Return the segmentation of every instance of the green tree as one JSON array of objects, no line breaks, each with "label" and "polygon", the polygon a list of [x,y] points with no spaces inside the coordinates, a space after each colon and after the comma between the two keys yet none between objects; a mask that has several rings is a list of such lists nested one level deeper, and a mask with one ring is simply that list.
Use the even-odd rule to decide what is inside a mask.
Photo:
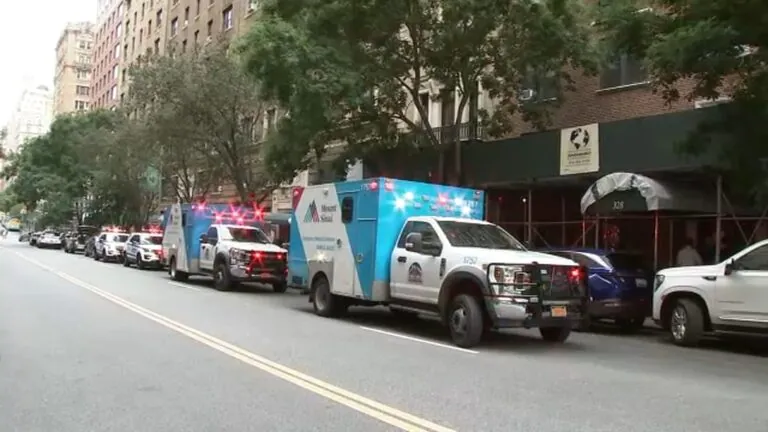
[{"label": "green tree", "polygon": [[721,0],[613,0],[609,2],[601,2],[597,24],[607,48],[614,52],[625,52],[644,59],[655,88],[667,101],[729,98],[732,102],[718,106],[718,118],[705,123],[682,147],[683,152],[697,154],[707,151],[719,151],[724,168],[730,168],[734,189],[746,190],[759,197],[766,192],[766,163],[768,156],[768,133],[763,125],[768,118],[768,30],[763,19],[768,15],[768,3],[758,0],[733,1]]},{"label": "green tree", "polygon": [[[263,17],[256,21],[239,46],[247,70],[261,82],[266,96],[279,102],[290,115],[281,121],[279,133],[270,138],[266,154],[269,165],[282,179],[288,179],[314,159],[305,156],[321,157],[331,142],[342,142],[346,151],[340,158],[343,165],[374,150],[404,145],[443,148],[447,145],[459,147],[460,127],[440,128],[442,124],[460,125],[465,114],[497,136],[511,132],[516,113],[537,126],[546,125],[549,111],[558,103],[524,103],[518,98],[522,89],[531,87],[532,79],[546,78],[553,91],[561,95],[572,82],[568,71],[575,69],[593,71],[595,64],[586,13],[577,0],[515,0],[511,1],[451,0],[298,0],[284,1],[270,0],[263,5]],[[436,124],[427,117],[428,107],[422,94],[432,86],[449,90],[457,110],[457,117]],[[493,112],[477,108],[478,82],[498,103]],[[460,158],[456,158],[455,174],[459,174]]]},{"label": "green tree", "polygon": [[165,176],[174,178],[175,192],[180,200],[189,201],[196,195],[204,193],[225,180],[233,184],[240,199],[245,202],[255,196],[257,202],[262,200],[273,190],[273,185],[264,171],[261,159],[262,125],[268,106],[258,93],[257,86],[221,43],[212,43],[204,48],[191,52],[147,59],[144,64],[131,70],[132,81],[128,101],[131,110],[146,122],[157,138],[163,157],[163,169]]},{"label": "green tree", "polygon": [[4,159],[6,156],[4,147],[5,141],[7,137],[7,128],[3,127],[4,128],[0,128],[0,159]]}]

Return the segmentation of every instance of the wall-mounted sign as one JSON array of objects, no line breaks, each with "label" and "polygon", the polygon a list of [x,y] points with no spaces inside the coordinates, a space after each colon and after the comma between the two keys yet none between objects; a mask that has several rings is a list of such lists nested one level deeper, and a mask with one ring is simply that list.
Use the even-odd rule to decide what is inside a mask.
[{"label": "wall-mounted sign", "polygon": [[595,172],[599,171],[599,123],[586,125],[572,128],[561,129],[560,156],[560,175],[569,175]]}]

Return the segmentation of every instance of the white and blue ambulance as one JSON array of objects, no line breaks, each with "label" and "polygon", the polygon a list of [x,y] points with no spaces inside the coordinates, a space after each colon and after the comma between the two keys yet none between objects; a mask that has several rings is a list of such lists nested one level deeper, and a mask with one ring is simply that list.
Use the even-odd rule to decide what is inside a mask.
[{"label": "white and blue ambulance", "polygon": [[340,316],[352,305],[386,305],[394,312],[403,315],[433,314],[449,327],[454,343],[467,348],[477,344],[488,329],[516,327],[539,328],[543,339],[560,342],[566,341],[572,327],[581,321],[588,299],[582,269],[573,261],[551,255],[529,251],[511,235],[497,225],[484,221],[485,195],[483,191],[385,178],[371,179],[295,188],[289,251],[289,281],[294,286],[308,288],[315,312],[321,316]]},{"label": "white and blue ambulance", "polygon": [[275,244],[271,234],[271,225],[265,221],[265,214],[257,207],[223,204],[191,204],[175,204],[164,211],[163,257],[172,280],[185,281],[191,275],[213,276],[214,288],[223,291],[231,290],[241,282],[254,282],[270,284],[277,293],[286,291],[287,250]]}]

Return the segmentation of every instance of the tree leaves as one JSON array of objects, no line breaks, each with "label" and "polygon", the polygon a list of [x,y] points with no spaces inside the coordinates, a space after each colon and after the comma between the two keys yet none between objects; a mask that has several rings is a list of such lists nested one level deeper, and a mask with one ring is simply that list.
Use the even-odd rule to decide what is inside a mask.
[{"label": "tree leaves", "polygon": [[161,170],[166,181],[173,183],[174,190],[181,201],[189,202],[227,181],[234,185],[241,200],[246,201],[251,195],[271,192],[273,184],[263,167],[261,152],[265,114],[269,107],[259,93],[256,83],[244,73],[235,59],[228,55],[226,45],[212,44],[190,53],[176,53],[172,56],[150,58],[141,66],[131,70],[132,81],[127,102],[130,111],[141,117],[156,142],[156,151],[163,155]]},{"label": "tree leaves", "polygon": [[707,151],[715,143],[719,143],[718,149],[722,154],[723,167],[731,171],[734,186],[753,195],[765,195],[768,176],[768,147],[764,125],[768,117],[768,30],[764,20],[768,13],[768,3],[760,0],[748,0],[736,2],[721,0],[658,0],[641,2],[634,0],[613,0],[603,4],[599,9],[598,27],[602,34],[605,45],[611,50],[631,53],[646,60],[648,70],[653,79],[654,88],[670,103],[682,98],[690,101],[729,98],[733,102],[719,106],[719,118],[704,125],[682,148],[686,152],[695,154]]},{"label": "tree leaves", "polygon": [[[525,80],[531,71],[554,74],[565,90],[570,80],[568,72],[574,68],[594,70],[595,63],[586,18],[578,1],[422,0],[304,0],[272,1],[264,3],[262,16],[238,46],[246,68],[262,85],[262,91],[291,114],[281,122],[277,137],[265,149],[271,167],[281,162],[280,175],[286,179],[322,156],[330,143],[342,143],[344,150],[339,157],[348,159],[402,146],[427,146],[440,148],[459,142],[460,127],[440,129],[443,125],[459,125],[468,119],[475,123],[482,119],[485,126],[500,135],[511,132],[510,116],[520,110],[529,121],[544,125],[550,105],[522,105],[517,98]],[[455,90],[455,110],[449,118],[439,120],[428,112],[440,88]],[[493,97],[501,101],[493,112],[476,105],[479,84]],[[308,156],[294,157],[286,163],[282,156],[286,154]],[[430,92],[427,104],[421,95]]]}]

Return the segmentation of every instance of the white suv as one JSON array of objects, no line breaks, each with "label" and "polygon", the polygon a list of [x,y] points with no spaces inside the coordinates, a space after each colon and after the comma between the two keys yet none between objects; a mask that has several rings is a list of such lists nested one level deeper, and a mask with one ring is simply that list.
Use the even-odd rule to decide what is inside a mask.
[{"label": "white suv", "polygon": [[768,239],[748,247],[722,262],[714,265],[671,268],[658,272],[655,279],[653,303],[653,319],[663,328],[671,333],[672,339],[677,345],[690,346],[696,345],[706,332],[733,333],[768,334]]}]

